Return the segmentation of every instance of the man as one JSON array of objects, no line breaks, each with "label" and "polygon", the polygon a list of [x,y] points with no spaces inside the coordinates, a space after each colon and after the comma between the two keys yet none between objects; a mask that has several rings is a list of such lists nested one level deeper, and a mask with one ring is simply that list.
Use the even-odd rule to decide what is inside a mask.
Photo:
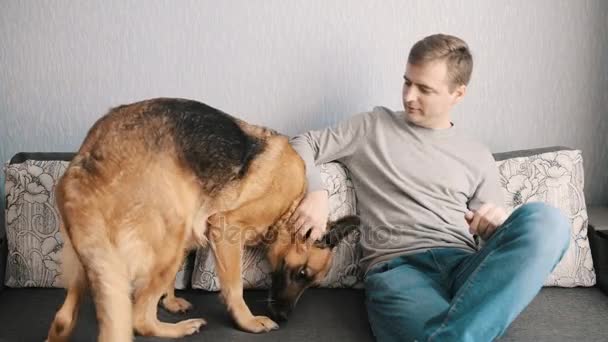
[{"label": "man", "polygon": [[[466,137],[452,124],[450,110],[465,97],[473,63],[467,44],[457,37],[439,34],[424,38],[412,47],[406,64],[402,97],[405,112],[396,112],[380,107],[351,118],[333,128],[310,132],[292,138],[292,144],[306,163],[309,182],[308,192],[294,215],[297,229],[315,239],[322,235],[328,215],[328,194],[322,187],[317,164],[338,160],[349,169],[358,199],[359,212],[364,224],[361,241],[363,251],[362,266],[365,270],[366,305],[373,333],[379,341],[490,341],[500,336],[538,292],[544,281],[567,249],[570,231],[568,222],[557,209],[538,203],[524,205],[509,215],[505,211],[495,163],[488,149]],[[485,242],[481,245],[476,243],[475,235]]]}]

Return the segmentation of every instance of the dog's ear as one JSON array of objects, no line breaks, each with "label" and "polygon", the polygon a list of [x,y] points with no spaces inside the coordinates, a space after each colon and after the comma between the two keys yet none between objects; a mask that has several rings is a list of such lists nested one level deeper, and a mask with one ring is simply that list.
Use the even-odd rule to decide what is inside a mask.
[{"label": "dog's ear", "polygon": [[328,230],[324,236],[320,240],[315,242],[315,246],[322,248],[333,248],[337,246],[340,242],[344,238],[351,232],[359,228],[360,224],[361,224],[359,216],[346,216],[334,222],[330,222],[328,225]]}]

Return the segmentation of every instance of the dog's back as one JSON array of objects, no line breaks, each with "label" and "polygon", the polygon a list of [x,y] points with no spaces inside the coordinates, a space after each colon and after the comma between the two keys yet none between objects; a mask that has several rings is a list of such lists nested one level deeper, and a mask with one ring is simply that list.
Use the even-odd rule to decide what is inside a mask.
[{"label": "dog's back", "polygon": [[196,101],[177,99],[153,99],[129,105],[117,107],[99,120],[91,129],[71,166],[81,166],[92,176],[102,175],[105,168],[109,168],[107,173],[114,175],[116,165],[122,168],[133,166],[141,168],[141,158],[150,158],[152,163],[156,158],[168,157],[183,167],[192,170],[204,185],[219,191],[227,183],[244,175],[253,158],[263,150],[264,141],[260,138],[247,134],[239,125],[238,120],[216,109]]},{"label": "dog's back", "polygon": [[[91,287],[100,323],[100,341],[131,341],[133,326],[141,333],[158,335],[161,330],[166,337],[178,337],[199,328],[202,321],[190,320],[181,325],[159,326],[155,311],[158,299],[166,287],[171,286],[185,250],[191,241],[205,241],[206,219],[214,213],[235,208],[243,198],[243,192],[255,192],[256,186],[243,188],[243,179],[250,176],[249,168],[264,167],[254,163],[261,154],[282,153],[268,148],[268,141],[275,136],[263,128],[248,125],[222,112],[198,102],[178,99],[155,99],[115,108],[95,123],[57,187],[57,204],[64,223],[62,231],[65,240],[63,273],[67,275],[68,298],[57,315],[49,333],[49,341],[60,341],[68,338],[74,326],[78,304],[87,285]],[[135,291],[132,315],[131,288]],[[155,326],[150,326],[150,317],[153,313]],[[281,147],[288,141],[282,136]]]}]

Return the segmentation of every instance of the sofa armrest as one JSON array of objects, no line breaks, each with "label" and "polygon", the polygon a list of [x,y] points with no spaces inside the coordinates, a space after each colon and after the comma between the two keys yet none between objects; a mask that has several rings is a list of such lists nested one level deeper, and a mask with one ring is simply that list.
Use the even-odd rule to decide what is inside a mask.
[{"label": "sofa armrest", "polygon": [[588,209],[589,224],[594,226],[595,230],[601,231],[605,231],[608,235],[608,207],[604,206],[589,206]]},{"label": "sofa armrest", "polygon": [[5,273],[7,260],[8,260],[8,255],[7,257],[8,252],[6,236],[4,229],[3,227],[1,230],[0,228],[0,292],[3,290],[4,286]]},{"label": "sofa armrest", "polygon": [[589,221],[588,230],[588,235],[593,262],[597,280],[597,285],[604,293],[608,294],[608,207],[589,207],[588,210]]}]

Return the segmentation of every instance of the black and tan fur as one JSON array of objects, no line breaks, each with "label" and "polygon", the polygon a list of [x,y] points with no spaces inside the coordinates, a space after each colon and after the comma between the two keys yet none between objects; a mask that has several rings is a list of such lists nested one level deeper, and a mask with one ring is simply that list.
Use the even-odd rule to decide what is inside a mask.
[{"label": "black and tan fur", "polygon": [[189,319],[173,324],[157,320],[157,304],[164,293],[168,294],[160,301],[164,307],[173,312],[188,310],[190,303],[173,295],[173,282],[186,250],[199,246],[210,246],[215,254],[222,295],[229,311],[240,329],[251,332],[264,332],[278,327],[269,317],[253,315],[243,300],[241,257],[245,245],[266,243],[274,281],[271,297],[271,312],[278,318],[285,318],[305,288],[316,283],[326,275],[332,261],[332,250],[339,238],[358,224],[357,218],[348,218],[337,223],[322,242],[313,244],[296,237],[288,222],[291,214],[303,196],[306,186],[304,163],[289,145],[287,138],[262,127],[251,125],[204,104],[190,100],[162,98],[149,100],[115,108],[96,122],[56,188],[58,206],[63,222],[61,233],[65,240],[62,267],[68,292],[64,303],[56,315],[49,332],[48,341],[67,341],[75,325],[80,303],[87,288],[91,289],[100,326],[99,341],[132,341],[133,330],[142,335],[176,338],[195,333],[206,322],[202,319]]}]

